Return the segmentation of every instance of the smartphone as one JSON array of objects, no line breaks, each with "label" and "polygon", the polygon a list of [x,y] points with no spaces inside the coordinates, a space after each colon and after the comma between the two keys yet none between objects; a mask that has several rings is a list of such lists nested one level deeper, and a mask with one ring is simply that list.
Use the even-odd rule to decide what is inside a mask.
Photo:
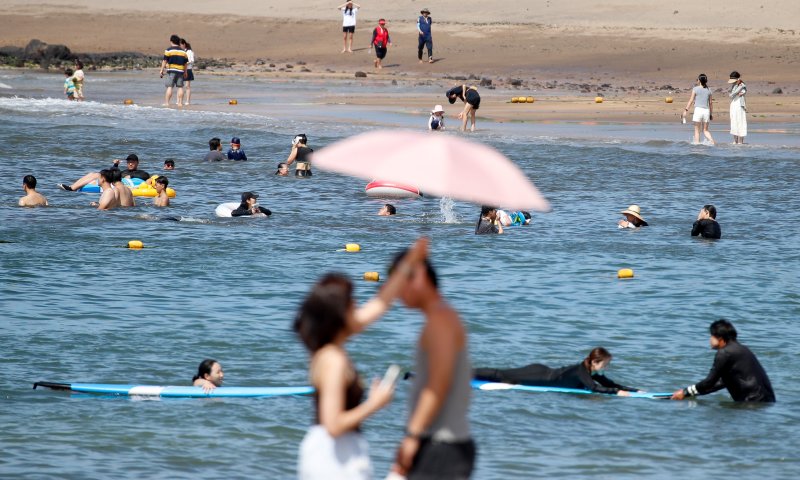
[{"label": "smartphone", "polygon": [[401,372],[401,367],[395,364],[391,364],[388,368],[382,380],[380,385],[383,387],[388,387],[394,385],[398,379]]}]

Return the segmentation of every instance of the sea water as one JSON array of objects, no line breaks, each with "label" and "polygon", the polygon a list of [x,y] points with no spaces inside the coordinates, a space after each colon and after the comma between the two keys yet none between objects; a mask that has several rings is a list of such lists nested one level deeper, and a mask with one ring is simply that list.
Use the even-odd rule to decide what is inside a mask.
[{"label": "sea water", "polygon": [[[381,109],[321,104],[319,83],[209,78],[194,83],[194,107],[182,111],[157,107],[163,88],[151,73],[89,75],[86,103],[70,103],[60,98],[60,76],[5,72],[0,81],[13,88],[1,90],[0,242],[0,478],[293,478],[298,446],[314,415],[311,398],[142,401],[31,389],[35,381],[187,385],[202,358],[216,358],[224,364],[226,386],[307,385],[307,353],[290,328],[298,304],[322,272],[339,271],[355,279],[358,301],[369,299],[380,285],[360,280],[364,271],[385,272],[392,255],[422,235],[432,238],[431,253],[446,298],[460,313],[468,330],[473,366],[512,367],[538,361],[555,367],[579,362],[593,346],[603,345],[615,355],[608,376],[649,391],[671,391],[703,379],[715,355],[708,345],[708,324],[721,317],[731,320],[767,370],[779,401],[771,406],[736,406],[724,392],[685,402],[497,391],[473,393],[470,424],[479,449],[474,478],[715,478],[723,472],[766,478],[796,478],[800,471],[800,388],[793,374],[800,351],[799,241],[800,225],[798,125],[752,126],[749,146],[690,146],[691,131],[679,125],[492,124],[479,121],[480,132],[469,136],[503,151],[531,178],[552,204],[552,213],[534,213],[532,224],[491,237],[473,235],[479,206],[447,199],[397,200],[394,219],[374,215],[385,201],[364,196],[365,181],[316,170],[309,181],[273,176],[277,163],[286,159],[294,134],[306,133],[315,150],[346,136],[375,128],[424,128],[425,112],[392,113]],[[136,152],[145,171],[167,174],[178,195],[165,210],[140,197],[135,209],[100,212],[88,205],[97,195],[64,192],[55,188]],[[364,380],[381,375],[392,362],[410,369],[422,320],[417,313],[397,306],[380,321],[347,346]],[[404,430],[408,385],[401,380],[393,403],[363,424],[378,478],[386,474]],[[270,219],[216,218],[213,211],[219,203],[237,201],[244,190],[259,193],[259,203],[275,212]],[[240,137],[250,160],[240,163],[202,163],[209,137]],[[716,204],[723,240],[711,241],[689,237],[690,227],[702,204]],[[16,206],[25,174],[34,174],[51,207],[25,210]],[[619,212],[636,202],[651,226],[635,231],[618,229]],[[230,97],[260,105],[248,111],[225,108]],[[635,279],[620,281],[615,275],[618,268],[634,268]],[[324,88],[327,95],[356,88],[344,82]],[[132,239],[142,240],[147,248],[134,252],[123,247]],[[132,91],[145,106],[121,106]],[[353,241],[363,248],[356,254],[339,251]],[[176,160],[176,171],[160,170],[167,157]],[[715,126],[718,141],[729,140],[722,126]],[[399,87],[381,86],[374,91],[392,93]],[[441,91],[421,91],[435,101]]]}]

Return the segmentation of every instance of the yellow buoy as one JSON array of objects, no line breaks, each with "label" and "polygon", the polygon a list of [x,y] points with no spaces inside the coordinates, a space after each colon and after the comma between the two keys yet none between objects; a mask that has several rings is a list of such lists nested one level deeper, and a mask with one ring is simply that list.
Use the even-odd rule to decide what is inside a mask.
[{"label": "yellow buoy", "polygon": [[511,99],[511,103],[519,103],[519,98],[517,97],[512,97]]},{"label": "yellow buoy", "polygon": [[665,103],[671,104],[672,102],[673,104],[673,97],[666,97],[665,99]]},{"label": "yellow buoy", "polygon": [[598,96],[596,97],[595,98],[595,103],[603,103],[604,99],[602,98],[604,97]]},{"label": "yellow buoy", "polygon": [[345,245],[345,250],[348,252],[359,252],[361,249],[360,245],[355,243],[349,243]]},{"label": "yellow buoy", "polygon": [[229,100],[229,105],[238,105],[238,100],[234,99],[230,99],[232,100]]},{"label": "yellow buoy", "polygon": [[623,279],[629,278],[633,278],[634,276],[634,271],[631,269],[627,268],[623,268],[618,271],[618,278]]},{"label": "yellow buoy", "polygon": [[129,249],[142,249],[144,246],[142,241],[140,240],[130,240],[127,245]]},{"label": "yellow buoy", "polygon": [[134,103],[135,102],[131,99],[126,99],[123,101],[124,105],[133,105]]},{"label": "yellow buoy", "polygon": [[364,275],[364,280],[368,281],[372,281],[376,282],[380,281],[380,276],[378,272],[365,272]]},{"label": "yellow buoy", "polygon": [[527,97],[526,100],[527,103],[534,103],[534,97]]}]

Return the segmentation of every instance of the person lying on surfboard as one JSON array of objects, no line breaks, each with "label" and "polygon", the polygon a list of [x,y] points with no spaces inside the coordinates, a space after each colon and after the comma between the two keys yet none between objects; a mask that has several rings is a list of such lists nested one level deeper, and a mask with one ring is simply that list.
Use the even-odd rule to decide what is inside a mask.
[{"label": "person lying on surfboard", "polygon": [[541,364],[531,364],[523,367],[508,369],[478,368],[473,371],[475,379],[484,381],[535,386],[555,387],[588,390],[596,393],[613,394],[624,396],[629,396],[629,392],[639,391],[638,389],[617,384],[602,373],[612,360],[612,356],[604,347],[595,347],[581,363],[554,369]]}]

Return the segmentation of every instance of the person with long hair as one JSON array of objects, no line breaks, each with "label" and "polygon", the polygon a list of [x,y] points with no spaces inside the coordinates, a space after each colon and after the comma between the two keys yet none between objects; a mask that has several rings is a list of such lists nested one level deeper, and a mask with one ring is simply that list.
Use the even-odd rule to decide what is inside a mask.
[{"label": "person with long hair", "polygon": [[605,376],[603,372],[611,362],[612,356],[604,347],[596,347],[578,364],[556,368],[552,368],[542,364],[530,364],[523,367],[507,369],[479,368],[475,369],[474,375],[477,380],[534,386],[569,388],[587,390],[598,393],[628,396],[630,391],[637,391],[637,389],[618,384]]},{"label": "person with long hair", "polygon": [[353,54],[352,46],[354,33],[356,26],[356,18],[360,5],[348,0],[347,2],[337,7],[337,9],[342,11],[343,19],[343,48],[341,52],[342,53],[348,52]]},{"label": "person with long hair", "polygon": [[220,363],[213,359],[205,359],[199,364],[197,373],[193,376],[192,380],[193,386],[200,387],[207,393],[211,392],[216,388],[222,386],[224,379],[224,373]]},{"label": "person with long hair", "polygon": [[185,87],[184,101],[183,105],[187,106],[190,105],[191,97],[191,83],[194,79],[193,68],[194,68],[195,56],[190,43],[185,39],[181,39],[180,44],[181,48],[186,51],[187,59],[186,69],[184,81]]},{"label": "person with long hair", "polygon": [[84,87],[85,75],[83,70],[84,66],[80,59],[76,58],[74,62],[75,69],[72,75],[72,79],[75,87],[75,91],[74,95],[76,101],[84,101],[84,94],[83,89]]},{"label": "person with long hair", "polygon": [[457,99],[461,99],[464,103],[464,110],[458,114],[457,118],[462,120],[461,132],[466,131],[468,123],[471,123],[470,131],[474,132],[476,127],[475,119],[478,108],[479,110],[481,98],[476,87],[461,84],[450,89],[446,92],[446,96],[450,104],[454,104]]},{"label": "person with long hair", "polygon": [[482,205],[480,216],[476,225],[475,233],[476,235],[489,234],[503,234],[503,228],[498,218],[498,211],[496,207]]},{"label": "person with long hair", "polygon": [[299,479],[352,480],[372,478],[372,469],[368,453],[368,446],[360,431],[361,425],[367,418],[388,404],[394,394],[394,384],[386,385],[377,380],[373,382],[366,400],[362,401],[364,388],[357,372],[344,347],[349,338],[362,331],[382,316],[406,286],[413,268],[426,258],[428,241],[420,238],[404,257],[376,296],[361,306],[357,306],[353,297],[353,283],[340,274],[327,274],[316,283],[301,305],[293,323],[293,328],[311,355],[309,367],[310,380],[315,389],[313,396],[315,408],[314,424],[308,431],[299,449],[298,474]]},{"label": "person with long hair", "polygon": [[307,146],[308,140],[306,134],[297,134],[292,141],[292,149],[286,161],[287,167],[296,162],[295,171],[295,177],[312,177],[311,164],[311,154],[313,153],[313,149]]},{"label": "person with long hair", "polygon": [[692,104],[695,106],[692,120],[694,124],[694,131],[693,144],[700,144],[700,135],[701,129],[706,139],[714,146],[715,142],[709,131],[709,124],[713,117],[713,101],[711,89],[707,85],[708,79],[705,74],[701,73],[697,78],[696,85],[693,89],[688,102],[682,115],[684,119]]},{"label": "person with long hair", "polygon": [[729,77],[728,84],[732,84],[729,94],[730,102],[730,119],[731,127],[730,132],[733,137],[734,144],[744,144],[745,137],[747,136],[747,109],[745,97],[747,92],[747,88],[738,71],[733,71]]}]

